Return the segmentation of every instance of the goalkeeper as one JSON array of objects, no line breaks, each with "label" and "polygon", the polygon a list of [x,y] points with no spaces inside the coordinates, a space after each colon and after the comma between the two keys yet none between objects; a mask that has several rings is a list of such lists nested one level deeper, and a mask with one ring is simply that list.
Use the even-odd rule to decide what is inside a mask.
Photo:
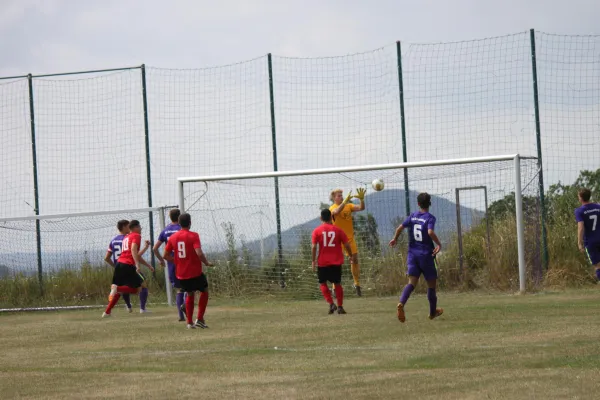
[{"label": "goalkeeper", "polygon": [[[364,188],[359,188],[356,195],[352,197],[352,190],[344,199],[342,189],[337,189],[333,190],[330,195],[330,199],[334,204],[328,209],[332,212],[333,224],[343,230],[348,238],[351,249],[351,254],[347,254],[350,259],[351,267],[351,271],[357,296],[361,296],[360,277],[360,270],[358,258],[358,250],[354,237],[353,220],[352,213],[355,212],[365,210],[365,203],[364,199],[366,191]],[[360,202],[359,206],[349,202],[352,198],[357,198]]]}]

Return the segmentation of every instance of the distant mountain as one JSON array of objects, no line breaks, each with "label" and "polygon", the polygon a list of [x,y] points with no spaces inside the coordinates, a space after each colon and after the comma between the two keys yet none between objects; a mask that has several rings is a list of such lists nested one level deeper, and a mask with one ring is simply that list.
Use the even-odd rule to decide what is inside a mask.
[{"label": "distant mountain", "polygon": [[[367,216],[368,213],[372,214],[378,225],[378,231],[383,244],[392,237],[397,226],[392,222],[404,220],[405,216],[405,201],[404,190],[398,189],[390,189],[368,194],[365,199],[366,207],[364,211],[355,214],[355,218],[359,215]],[[446,199],[432,195],[432,205],[430,212],[436,216],[436,231],[441,241],[447,241],[456,230],[456,204]],[[302,233],[310,232],[321,223],[318,217],[282,231],[282,246],[286,252],[297,248]],[[463,232],[471,227],[474,221],[480,221],[484,216],[484,212],[461,206],[461,221]],[[262,239],[265,255],[270,254],[276,250],[277,244],[277,234],[272,234]],[[254,253],[260,253],[260,239],[246,243],[249,249]],[[410,205],[413,212],[418,209],[416,200],[418,193],[411,190],[409,197]],[[319,210],[315,208],[315,215],[319,215]]]}]

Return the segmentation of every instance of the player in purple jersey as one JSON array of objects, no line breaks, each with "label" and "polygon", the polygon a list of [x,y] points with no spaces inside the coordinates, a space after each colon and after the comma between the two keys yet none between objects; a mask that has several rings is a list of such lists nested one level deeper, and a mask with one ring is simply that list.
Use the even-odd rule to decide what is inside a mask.
[{"label": "player in purple jersey", "polygon": [[581,189],[578,194],[578,198],[581,205],[575,211],[575,216],[578,226],[578,246],[580,251],[586,253],[588,260],[595,269],[596,278],[600,281],[600,223],[597,221],[600,220],[600,204],[590,202],[592,192],[588,189]]},{"label": "player in purple jersey", "polygon": [[397,316],[401,323],[406,321],[404,307],[408,299],[418,282],[420,276],[422,273],[428,285],[427,296],[430,306],[429,319],[433,319],[443,314],[443,308],[437,308],[436,286],[437,282],[437,267],[435,257],[441,249],[441,244],[434,231],[436,219],[429,211],[431,204],[431,196],[427,193],[420,193],[417,198],[420,210],[409,215],[396,230],[393,239],[388,243],[392,247],[396,245],[398,238],[403,230],[407,228],[409,240],[407,261],[409,282],[404,288],[397,307]]},{"label": "player in purple jersey", "polygon": [[[169,213],[169,217],[171,221],[160,234],[153,248],[154,253],[163,268],[165,265],[165,261],[159,250],[163,243],[167,243],[170,236],[181,229],[181,227],[178,223],[178,219],[180,215],[180,209],[172,209]],[[184,313],[184,299],[185,293],[180,290],[181,286],[179,281],[176,277],[175,268],[175,264],[172,262],[167,262],[169,277],[172,287],[178,289],[176,297],[176,303],[179,316],[179,321],[186,321]]]},{"label": "player in purple jersey", "polygon": [[[110,265],[114,268],[118,258],[121,254],[123,238],[129,233],[129,220],[119,220],[117,223],[117,228],[120,234],[114,237],[109,244],[104,260]],[[130,300],[130,294],[124,293],[122,297],[126,304],[126,308],[130,314],[132,311],[132,306]]]}]

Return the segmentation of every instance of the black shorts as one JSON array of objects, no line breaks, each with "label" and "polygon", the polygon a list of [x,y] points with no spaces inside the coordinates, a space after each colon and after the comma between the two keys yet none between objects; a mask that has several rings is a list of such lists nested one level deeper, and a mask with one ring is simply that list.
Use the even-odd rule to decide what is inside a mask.
[{"label": "black shorts", "polygon": [[117,262],[114,270],[112,283],[118,286],[127,286],[133,288],[138,288],[143,284],[144,280],[143,276],[136,271],[136,267],[133,265],[125,264]]},{"label": "black shorts", "polygon": [[180,291],[185,292],[193,292],[198,291],[203,292],[207,291],[208,287],[208,282],[205,274],[201,274],[200,276],[189,279],[183,279],[179,280],[180,286],[181,287]]},{"label": "black shorts", "polygon": [[340,265],[333,265],[331,266],[319,266],[317,270],[318,272],[318,280],[320,284],[328,281],[335,284],[341,284],[342,266]]}]

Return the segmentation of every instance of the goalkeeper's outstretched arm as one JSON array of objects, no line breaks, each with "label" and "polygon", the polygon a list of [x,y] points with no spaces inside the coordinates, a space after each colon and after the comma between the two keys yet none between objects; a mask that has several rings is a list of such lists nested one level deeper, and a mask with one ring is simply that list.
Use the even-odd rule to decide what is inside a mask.
[{"label": "goalkeeper's outstretched arm", "polygon": [[362,188],[358,188],[357,191],[357,195],[353,196],[355,198],[359,199],[360,203],[359,205],[353,205],[353,212],[361,211],[365,209],[365,200],[364,200],[366,192],[366,189]]}]

